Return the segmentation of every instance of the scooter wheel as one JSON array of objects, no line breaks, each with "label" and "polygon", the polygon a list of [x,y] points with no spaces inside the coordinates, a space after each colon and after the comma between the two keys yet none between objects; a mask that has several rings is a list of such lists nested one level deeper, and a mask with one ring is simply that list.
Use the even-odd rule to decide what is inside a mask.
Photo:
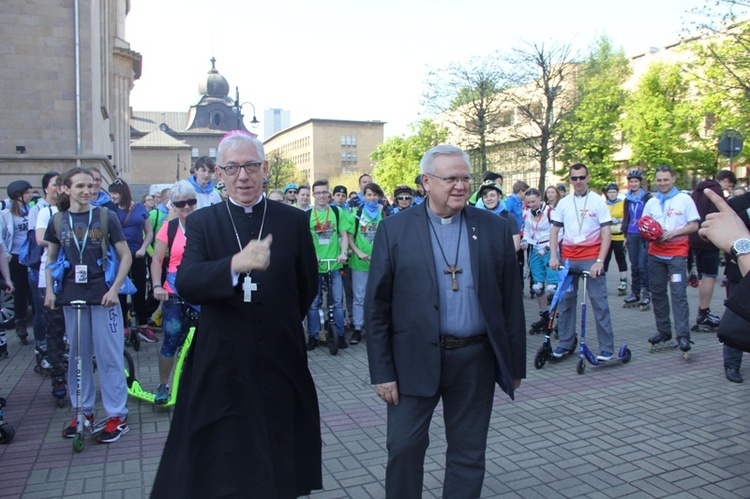
[{"label": "scooter wheel", "polygon": [[544,352],[540,351],[539,351],[535,357],[534,364],[535,368],[537,369],[541,369],[545,365],[547,360],[547,356]]},{"label": "scooter wheel", "polygon": [[9,424],[3,422],[0,426],[0,444],[7,444],[11,443],[15,435],[14,428]]},{"label": "scooter wheel", "polygon": [[124,350],[125,375],[128,388],[131,388],[135,379],[135,369],[134,362],[132,357],[127,350]]},{"label": "scooter wheel", "polygon": [[134,349],[137,353],[140,349],[141,345],[141,340],[138,334],[133,334],[132,344]]},{"label": "scooter wheel", "polygon": [[327,332],[327,341],[330,354],[335,356],[338,352],[339,348],[339,344],[337,336],[333,331],[329,328]]},{"label": "scooter wheel", "polygon": [[584,374],[585,370],[585,364],[584,359],[579,359],[578,363],[577,364],[576,371],[578,375]]},{"label": "scooter wheel", "polygon": [[59,408],[63,408],[65,405],[65,398],[63,397],[56,399],[56,403]]},{"label": "scooter wheel", "polygon": [[631,359],[632,354],[629,348],[626,348],[623,352],[622,356],[621,358],[623,363],[628,363]]},{"label": "scooter wheel", "polygon": [[76,453],[80,453],[83,450],[84,446],[84,441],[82,433],[78,433],[74,436],[72,444],[73,451]]}]

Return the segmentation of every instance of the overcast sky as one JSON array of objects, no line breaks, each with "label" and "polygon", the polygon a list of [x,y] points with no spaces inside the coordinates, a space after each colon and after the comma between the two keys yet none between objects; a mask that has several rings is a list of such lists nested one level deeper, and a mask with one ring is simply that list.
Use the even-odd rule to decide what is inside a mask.
[{"label": "overcast sky", "polygon": [[[524,42],[562,41],[583,51],[604,33],[629,56],[645,52],[650,46],[661,47],[679,40],[687,10],[710,0],[635,0],[610,2],[599,0],[535,0],[531,1],[483,0],[381,0],[374,2],[331,0],[307,1],[187,0],[132,0],[126,35],[130,47],[143,55],[143,71],[131,94],[131,105],[138,111],[185,111],[198,100],[198,84],[210,68],[210,58],[215,56],[217,70],[228,80],[233,98],[235,86],[239,86],[241,101],[251,101],[261,121],[265,108],[289,109],[293,124],[312,118],[386,121],[386,136],[408,133],[408,125],[420,119],[420,101],[427,72],[461,60],[519,46]],[[249,120],[251,112],[247,106],[242,110]],[[262,125],[256,131],[262,137]]]}]

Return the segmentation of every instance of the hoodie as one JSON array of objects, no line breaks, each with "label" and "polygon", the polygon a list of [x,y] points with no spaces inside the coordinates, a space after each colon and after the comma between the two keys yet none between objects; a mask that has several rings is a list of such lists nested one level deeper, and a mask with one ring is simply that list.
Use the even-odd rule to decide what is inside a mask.
[{"label": "hoodie", "polygon": [[[701,219],[701,223],[705,221],[707,214],[719,211],[716,207],[708,198],[703,191],[707,189],[715,192],[723,198],[724,195],[719,183],[712,179],[708,179],[699,183],[694,190],[691,196],[696,206]],[[711,243],[702,239],[697,232],[689,234],[689,244],[691,249],[714,251],[718,251],[718,248]]]}]

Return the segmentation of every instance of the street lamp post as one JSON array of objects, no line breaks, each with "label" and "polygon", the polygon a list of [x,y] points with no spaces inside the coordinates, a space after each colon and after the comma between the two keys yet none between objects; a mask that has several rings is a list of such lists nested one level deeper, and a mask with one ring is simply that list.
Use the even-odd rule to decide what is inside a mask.
[{"label": "street lamp post", "polygon": [[252,127],[257,127],[260,122],[257,119],[254,104],[248,101],[240,103],[240,99],[238,86],[236,86],[236,93],[235,106],[234,108],[237,114],[237,130],[242,130],[242,107],[247,104],[253,108],[253,115],[251,123]]}]

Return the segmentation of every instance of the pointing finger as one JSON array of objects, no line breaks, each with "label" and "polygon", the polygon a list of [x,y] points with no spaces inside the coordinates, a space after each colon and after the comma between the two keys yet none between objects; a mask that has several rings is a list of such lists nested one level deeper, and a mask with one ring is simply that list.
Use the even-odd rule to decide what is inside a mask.
[{"label": "pointing finger", "polygon": [[719,211],[724,212],[729,212],[734,213],[734,211],[726,202],[723,197],[719,195],[713,191],[709,189],[704,189],[704,194],[712,201]]}]

